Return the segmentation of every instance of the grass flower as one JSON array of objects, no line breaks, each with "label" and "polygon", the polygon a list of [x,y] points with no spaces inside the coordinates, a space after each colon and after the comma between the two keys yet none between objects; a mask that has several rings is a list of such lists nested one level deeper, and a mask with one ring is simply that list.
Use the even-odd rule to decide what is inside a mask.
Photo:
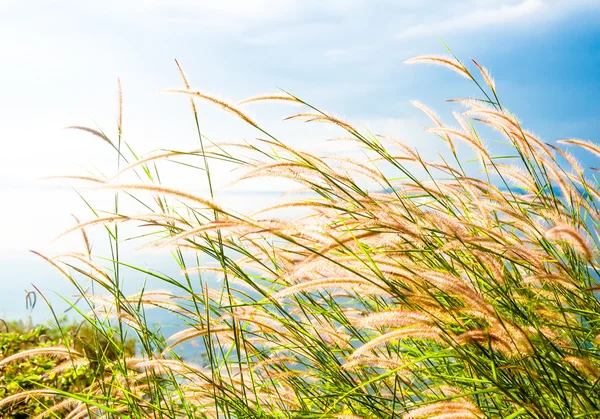
[{"label": "grass flower", "polygon": [[[77,309],[114,353],[127,338],[136,337],[139,354],[108,359],[102,351],[87,367],[97,367],[94,383],[75,395],[44,388],[5,397],[0,408],[34,397],[48,397],[48,411],[38,417],[227,418],[385,418],[426,419],[524,417],[543,419],[599,416],[600,318],[598,255],[600,188],[586,166],[562,146],[575,146],[582,152],[600,156],[598,145],[570,138],[551,145],[526,130],[498,99],[499,90],[488,70],[473,59],[473,74],[457,58],[427,55],[409,59],[407,63],[429,63],[446,67],[474,82],[480,96],[450,101],[467,109],[453,113],[458,127],[449,127],[427,106],[413,102],[432,122],[431,132],[445,140],[451,149],[436,161],[425,161],[417,147],[383,135],[373,135],[287,94],[264,95],[241,101],[239,105],[262,101],[291,102],[303,108],[286,120],[329,123],[346,132],[336,140],[359,144],[365,153],[364,160],[304,152],[275,137],[235,106],[192,89],[178,62],[184,88],[170,90],[189,96],[200,147],[188,152],[166,150],[139,158],[124,140],[112,141],[100,131],[76,126],[115,147],[117,164],[113,175],[70,177],[116,193],[115,206],[69,229],[56,239],[77,231],[82,233],[86,253],[70,252],[42,257],[69,279],[82,297]],[[226,162],[243,170],[238,182],[290,179],[301,192],[248,214],[237,214],[221,203],[213,187],[215,161]],[[200,103],[197,98],[219,106],[261,132],[262,139],[205,144],[198,119]],[[154,163],[185,156],[192,179],[200,172],[209,186],[207,194],[195,194],[161,184]],[[120,247],[133,238],[156,251],[170,249],[178,278],[125,262]],[[73,364],[87,362],[67,348],[44,347],[0,360],[1,369],[20,359],[52,354]],[[123,280],[130,270],[160,282],[168,291],[142,289],[130,296],[123,293]],[[106,230],[112,254],[103,263],[95,253],[85,230],[102,226]],[[159,310],[178,327],[169,334],[149,323],[146,311]],[[466,142],[478,158],[476,163],[460,153],[454,141]],[[488,145],[501,134],[505,153],[492,153]],[[133,199],[140,211],[119,206],[120,197]],[[119,86],[118,139],[122,133],[122,94]],[[124,236],[122,224],[135,224],[135,236]],[[127,173],[136,183],[114,183]]]}]

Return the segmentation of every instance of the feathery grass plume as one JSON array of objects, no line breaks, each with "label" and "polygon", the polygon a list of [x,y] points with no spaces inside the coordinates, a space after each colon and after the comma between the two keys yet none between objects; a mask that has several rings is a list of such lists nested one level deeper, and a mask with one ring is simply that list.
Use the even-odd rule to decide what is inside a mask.
[{"label": "feathery grass plume", "polygon": [[[174,58],[174,60],[175,62],[183,82],[187,90],[190,90],[190,86],[186,76],[185,75],[181,66],[176,58]],[[192,102],[192,106],[194,109],[194,114],[195,112],[195,107],[193,103],[193,99],[191,97],[190,100]]]},{"label": "feathery grass plume", "polygon": [[[573,155],[550,144],[549,147],[556,151],[558,154],[564,158],[575,172],[579,178],[573,176],[569,173],[565,173],[565,176],[572,181],[580,184],[583,182],[579,179],[584,179],[584,175],[583,170]],[[560,169],[566,172],[563,168]]]},{"label": "feathery grass plume", "polygon": [[[510,141],[514,143],[522,153],[537,158],[541,158],[539,150],[543,151],[546,156],[550,156],[550,152],[544,143],[531,134],[523,130],[518,120],[511,114],[504,110],[499,110],[484,106],[478,104],[474,105],[470,102],[461,101],[461,103],[466,103],[472,108],[464,113],[467,115],[475,115],[480,117],[474,120],[486,124],[502,134]],[[533,148],[530,143],[537,147]]]},{"label": "feathery grass plume", "polygon": [[434,419],[481,419],[485,417],[479,408],[465,398],[454,401],[443,401],[434,403],[413,409],[408,413],[402,416],[403,419],[419,419],[423,418]]},{"label": "feathery grass plume", "polygon": [[[81,232],[86,251],[86,254],[89,260],[91,257],[91,252],[92,254],[91,245],[88,236],[84,228],[81,228]],[[77,224],[78,225],[81,223],[79,219],[74,215],[72,213],[72,216]]]},{"label": "feathery grass plume", "polygon": [[274,317],[272,313],[265,312],[262,308],[251,306],[249,307],[236,307],[233,311],[233,313],[226,314],[225,317],[230,317],[250,323],[258,327],[264,328],[269,331],[280,332],[281,336],[286,334],[282,330],[282,324],[280,320]]},{"label": "feathery grass plume", "polygon": [[166,187],[156,185],[140,184],[108,184],[98,187],[98,189],[127,190],[135,190],[161,193],[170,196],[186,199],[206,206],[211,209],[221,212],[225,212],[219,206],[210,200],[199,197],[190,193]]},{"label": "feathery grass plume", "polygon": [[283,120],[288,120],[301,118],[305,118],[305,122],[327,122],[332,123],[339,126],[347,131],[351,133],[358,133],[359,131],[350,124],[345,122],[338,118],[333,117],[333,116],[321,113],[298,113],[285,118]]},{"label": "feathery grass plume", "polygon": [[301,283],[284,289],[273,295],[273,299],[279,300],[297,293],[324,290],[330,288],[341,289],[352,292],[352,291],[375,288],[373,283],[362,279],[350,277],[344,278],[330,278],[318,279]]},{"label": "feathery grass plume", "polygon": [[502,171],[503,176],[512,181],[514,185],[528,192],[533,193],[539,192],[534,179],[532,179],[531,174],[527,172],[523,169],[517,166],[513,165],[506,165],[497,163],[493,163],[495,167]]},{"label": "feathery grass plume", "polygon": [[351,361],[362,356],[370,351],[375,349],[380,346],[393,341],[407,339],[418,339],[416,340],[429,339],[444,344],[445,342],[442,337],[443,332],[436,327],[428,326],[422,326],[417,325],[389,332],[372,339],[363,345],[357,348],[347,359]]},{"label": "feathery grass plume", "polygon": [[435,313],[422,313],[415,311],[414,312],[403,310],[392,310],[379,313],[374,313],[363,318],[358,321],[358,325],[369,328],[386,327],[400,327],[409,326],[417,323],[424,325],[434,325],[434,321],[432,317]]},{"label": "feathery grass plume", "polygon": [[92,129],[92,128],[81,126],[67,126],[66,129],[71,129],[84,131],[89,133],[99,138],[114,147],[114,145],[110,139],[103,133],[97,130]]},{"label": "feathery grass plume", "polygon": [[193,97],[197,97],[208,101],[212,103],[220,106],[224,109],[232,113],[254,127],[258,127],[257,123],[252,120],[251,118],[241,111],[234,106],[227,103],[217,98],[202,93],[198,91],[193,91],[185,89],[168,89],[164,92],[175,93],[180,93],[189,95]]},{"label": "feathery grass plume", "polygon": [[425,63],[434,64],[438,65],[443,66],[452,70],[464,77],[470,80],[474,79],[465,67],[455,59],[451,57],[444,56],[438,55],[422,55],[405,60],[404,63],[410,64],[417,63]]},{"label": "feathery grass plume", "polygon": [[163,354],[170,352],[173,348],[188,340],[210,334],[231,333],[232,329],[228,327],[219,327],[203,329],[199,329],[194,327],[192,327],[182,330],[171,335],[166,339],[169,344],[169,348],[164,351],[163,350]]},{"label": "feathery grass plume", "polygon": [[128,221],[141,221],[147,223],[147,225],[154,225],[158,227],[165,227],[165,225],[159,223],[157,220],[165,220],[166,222],[186,224],[190,224],[187,221],[179,217],[161,213],[155,213],[151,214],[141,214],[133,216],[120,215],[101,217],[80,223],[73,227],[64,231],[53,239],[53,242],[73,232],[90,226],[112,224]]},{"label": "feathery grass plume", "polygon": [[431,284],[442,291],[462,299],[471,307],[478,309],[483,313],[487,313],[491,314],[494,312],[491,304],[485,300],[483,296],[474,289],[473,286],[464,281],[463,280],[453,276],[432,272],[428,272],[426,277],[423,279],[425,283]]},{"label": "feathery grass plume", "polygon": [[65,269],[56,262],[54,261],[50,258],[34,250],[30,250],[28,251],[38,256],[47,262],[55,268],[73,284],[75,284],[73,278],[66,269]]},{"label": "feathery grass plume", "polygon": [[349,361],[342,365],[343,369],[365,368],[369,367],[382,368],[389,370],[402,369],[410,360],[409,356],[390,355],[392,356],[374,355],[363,355]]},{"label": "feathery grass plume", "polygon": [[548,175],[551,180],[555,181],[561,194],[562,194],[562,198],[568,202],[573,202],[573,197],[580,195],[571,184],[566,182],[565,179],[564,173],[562,173],[558,167],[554,165],[549,164],[545,166],[545,168]]},{"label": "feathery grass plume", "polygon": [[119,178],[122,174],[131,170],[138,166],[139,166],[151,161],[168,158],[169,157],[185,155],[191,155],[196,154],[201,152],[201,150],[186,151],[188,152],[180,151],[170,151],[156,154],[142,158],[137,160],[131,164],[125,167],[111,177],[108,181],[112,181]]},{"label": "feathery grass plume", "polygon": [[496,90],[495,83],[489,71],[484,67],[479,64],[475,59],[471,59],[472,61],[476,66],[480,72],[486,83],[490,88],[495,95]]},{"label": "feathery grass plume", "polygon": [[105,280],[107,284],[111,282],[111,278],[107,275],[104,269],[93,263],[89,259],[90,252],[85,256],[75,253],[69,253],[57,255],[51,258],[53,260],[57,260],[67,258],[71,258],[75,259],[79,261],[89,268]]},{"label": "feathery grass plume", "polygon": [[60,393],[54,390],[29,390],[14,394],[10,396],[0,399],[0,408],[10,404],[31,398],[50,397],[54,397],[60,395]]},{"label": "feathery grass plume", "polygon": [[534,275],[529,277],[523,278],[522,283],[525,284],[529,284],[540,285],[544,283],[551,283],[572,290],[577,290],[578,288],[571,278],[567,278],[559,275],[553,274],[541,274],[539,275]]},{"label": "feathery grass plume", "polygon": [[78,358],[76,359],[70,359],[61,363],[53,368],[44,375],[44,377],[48,377],[51,375],[55,375],[65,371],[66,370],[71,369],[75,370],[79,367],[83,366],[87,366],[90,364],[90,360],[83,358]]},{"label": "feathery grass plume", "polygon": [[304,174],[306,179],[310,176],[316,177],[319,176],[314,169],[308,167],[304,164],[295,162],[276,162],[258,166],[239,177],[230,184],[234,184],[244,180],[265,176],[270,177],[287,174],[288,172],[295,179],[300,180]]},{"label": "feathery grass plume", "polygon": [[[408,159],[412,159],[411,161],[419,161],[421,160],[415,150],[411,148],[401,141],[395,138],[382,134],[378,134],[377,137],[391,142],[395,145],[401,148],[402,151],[408,154]],[[383,158],[386,161],[389,156],[384,155]]]},{"label": "feathery grass plume", "polygon": [[272,94],[270,95],[263,95],[257,96],[240,101],[238,105],[261,101],[286,101],[298,103],[303,103],[303,102],[294,97],[289,95]]},{"label": "feathery grass plume", "polygon": [[564,144],[575,145],[589,151],[596,156],[600,158],[600,147],[594,143],[579,139],[572,138],[566,139],[557,140],[556,143]]},{"label": "feathery grass plume", "polygon": [[[190,313],[189,309],[183,308],[180,303],[172,302],[159,299],[144,297],[146,298],[126,298],[121,301],[127,303],[137,306],[142,306],[146,309],[154,307],[157,308],[161,308],[167,311],[170,311],[174,313],[186,314]],[[130,315],[129,318],[133,319]]]},{"label": "feathery grass plume", "polygon": [[320,322],[315,328],[315,332],[313,336],[317,337],[324,343],[332,347],[343,349],[351,349],[352,347],[350,343],[352,336],[347,333],[341,328],[337,328],[327,323]]},{"label": "feathery grass plume", "polygon": [[31,419],[42,419],[50,417],[57,417],[57,413],[64,410],[68,410],[77,406],[80,405],[81,402],[71,399],[67,399],[48,407],[43,411]]},{"label": "feathery grass plume", "polygon": [[490,156],[488,151],[478,140],[468,133],[462,132],[458,130],[450,128],[444,127],[435,127],[427,129],[432,132],[437,133],[447,134],[463,140],[473,148],[481,158],[486,160],[490,160]]},{"label": "feathery grass plume", "polygon": [[0,361],[0,369],[5,367],[10,363],[20,359],[43,355],[48,356],[58,357],[62,357],[83,356],[82,354],[70,348],[62,347],[44,347],[38,348],[31,349],[9,356],[5,358]]},{"label": "feathery grass plume", "polygon": [[78,180],[83,180],[96,183],[106,183],[106,180],[103,180],[95,177],[87,176],[80,176],[73,175],[69,176],[49,176],[41,178],[43,179],[48,179],[46,180],[57,179]]},{"label": "feathery grass plume", "polygon": [[133,330],[138,332],[142,332],[143,328],[140,323],[139,319],[136,318],[130,314],[125,312],[113,311],[109,311],[104,307],[98,308],[100,309],[90,311],[87,316],[92,316],[98,321],[103,323],[107,323],[111,320],[115,320],[119,325],[125,325]]},{"label": "feathery grass plume", "polygon": [[574,356],[568,356],[563,358],[563,362],[567,363],[577,370],[581,372],[588,378],[593,381],[596,381],[600,376],[600,370],[595,366],[591,364],[590,360]]},{"label": "feathery grass plume", "polygon": [[547,238],[551,240],[561,240],[567,242],[574,248],[584,257],[586,261],[591,261],[593,258],[593,253],[587,242],[577,230],[569,225],[558,225],[546,231],[544,235]]},{"label": "feathery grass plume", "polygon": [[480,330],[471,330],[462,333],[455,338],[456,344],[468,344],[476,342],[484,346],[488,346],[488,344],[494,349],[508,356],[512,356],[515,352],[514,347],[501,336],[490,331]]},{"label": "feathery grass plume", "polygon": [[152,370],[156,372],[164,374],[170,372],[172,372],[192,377],[195,379],[206,379],[213,374],[208,370],[192,363],[188,361],[185,362],[180,360],[172,359],[163,359],[159,358],[153,359],[142,359],[127,360],[128,366],[138,370]]},{"label": "feathery grass plume", "polygon": [[205,233],[215,231],[225,231],[233,227],[248,227],[247,225],[237,220],[228,221],[230,220],[221,219],[217,221],[182,231],[174,235],[165,241],[158,243],[153,243],[154,246],[163,247],[169,247],[191,237]]},{"label": "feathery grass plume", "polygon": [[117,215],[115,216],[101,217],[84,222],[66,230],[54,238],[53,241],[55,241],[70,233],[84,228],[85,227],[91,226],[96,224],[113,223],[117,221],[124,221],[130,219],[129,217],[122,215]]},{"label": "feathery grass plume", "polygon": [[[443,124],[437,115],[431,110],[423,104],[417,101],[410,101],[413,105],[425,113],[436,125],[436,127],[443,127]],[[450,136],[446,133],[441,136],[446,140],[450,147],[452,152],[456,154],[456,149],[454,144]]]},{"label": "feathery grass plume", "polygon": [[[388,185],[389,181],[381,171],[371,168],[355,160],[356,159],[337,157],[330,157],[329,160],[336,161],[344,164],[343,169],[346,173],[350,173],[354,172],[364,176],[369,179],[384,187]],[[350,178],[348,175],[347,177],[349,180]]]}]

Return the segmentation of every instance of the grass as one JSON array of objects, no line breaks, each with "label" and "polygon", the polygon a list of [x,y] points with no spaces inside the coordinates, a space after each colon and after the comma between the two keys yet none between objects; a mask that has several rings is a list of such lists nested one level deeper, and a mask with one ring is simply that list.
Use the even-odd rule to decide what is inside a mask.
[{"label": "grass", "polygon": [[[267,418],[583,418],[600,416],[600,304],[598,300],[598,183],[593,169],[583,168],[564,146],[598,157],[600,146],[574,138],[547,144],[521,127],[520,122],[501,104],[490,72],[473,60],[473,72],[455,57],[421,56],[408,61],[442,65],[473,81],[481,98],[460,99],[463,110],[454,114],[458,128],[447,126],[423,104],[415,103],[434,125],[428,130],[449,148],[437,161],[426,161],[409,144],[360,130],[288,93],[253,98],[234,105],[192,89],[179,66],[185,88],[172,91],[189,96],[200,148],[192,151],[165,151],[141,159],[122,137],[120,112],[116,138],[94,129],[77,127],[98,137],[116,150],[116,176],[90,175],[72,177],[115,192],[114,207],[109,215],[92,209],[93,217],[63,234],[81,233],[103,225],[112,244],[108,265],[90,251],[43,257],[62,272],[84,295],[76,308],[97,334],[116,345],[134,336],[139,352],[135,357],[100,358],[93,383],[78,393],[45,387],[21,392],[22,399],[55,396],[60,402],[36,417]],[[242,110],[266,101],[294,102],[305,109],[287,119],[333,124],[369,157],[363,161],[318,156],[293,148],[260,126]],[[209,166],[224,161],[244,169],[243,181],[266,178],[291,179],[304,192],[256,214],[238,214],[216,203]],[[133,224],[146,245],[170,249],[184,275],[177,279],[125,263],[119,251],[122,223]],[[217,105],[257,130],[260,140],[238,144],[210,144],[201,133],[196,100]],[[193,176],[198,168],[207,177],[209,192],[205,197],[162,185],[157,167],[163,160],[180,161],[184,156]],[[162,281],[173,291],[144,290],[133,296],[122,292],[122,270],[133,269]],[[181,329],[167,337],[148,324],[145,311],[151,307],[178,317]],[[193,342],[203,360],[201,366],[181,357],[179,349]],[[493,155],[483,137],[501,141],[505,154]],[[140,212],[123,213],[122,201],[137,202]],[[207,279],[217,274],[223,287],[209,286]],[[74,362],[80,358],[75,352],[62,351]],[[120,182],[126,174],[135,177],[135,182]]]},{"label": "grass", "polygon": [[[4,418],[28,418],[44,413],[49,402],[55,402],[50,398],[43,397],[26,400],[20,397],[24,390],[34,390],[46,387],[57,387],[67,392],[82,391],[93,383],[98,365],[98,357],[114,361],[124,356],[134,356],[134,340],[128,340],[122,345],[109,344],[107,340],[96,334],[93,328],[86,322],[81,324],[69,323],[62,320],[58,327],[40,326],[33,327],[30,323],[20,322],[2,322],[0,333],[0,367],[3,371],[0,375],[0,397],[5,400],[13,396],[13,401],[0,408],[0,415]],[[70,353],[77,353],[82,362],[74,363],[68,360]],[[66,346],[70,351],[63,351]]]}]

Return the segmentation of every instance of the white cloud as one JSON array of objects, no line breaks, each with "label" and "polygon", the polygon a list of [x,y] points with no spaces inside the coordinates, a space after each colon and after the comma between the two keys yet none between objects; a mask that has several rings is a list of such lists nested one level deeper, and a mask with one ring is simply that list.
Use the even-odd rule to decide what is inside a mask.
[{"label": "white cloud", "polygon": [[[241,98],[277,84],[330,109],[368,118],[384,109],[370,94],[387,103],[393,99],[382,87],[399,51],[421,49],[424,37],[463,31],[480,33],[512,23],[527,29],[530,22],[558,19],[573,11],[598,9],[599,0],[459,0],[443,2],[439,0],[302,0],[172,0],[83,2],[72,0],[19,2],[0,0],[0,34],[7,42],[0,60],[4,76],[0,83],[0,137],[3,141],[0,157],[0,185],[31,185],[41,175],[83,173],[77,165],[113,169],[114,159],[109,149],[80,133],[66,132],[61,127],[72,124],[94,125],[90,117],[104,130],[114,126],[114,79],[120,74],[125,91],[125,129],[127,138],[141,154],[158,147],[193,149],[196,145],[185,98],[171,98],[153,93],[156,88],[178,86],[177,75],[168,55],[177,53],[195,87],[221,89],[226,97]],[[318,134],[301,123],[267,124],[277,133],[281,132],[286,142],[322,154],[360,154],[342,142],[327,142],[325,138],[345,134],[320,129]],[[388,119],[370,119],[360,126],[420,144],[419,148],[435,156],[441,145],[434,136],[424,135],[419,124],[392,118],[399,109],[394,101],[385,112]],[[222,116],[202,105],[202,131],[217,141],[251,140],[257,135],[240,128],[229,114]],[[12,191],[15,203],[0,211],[0,218],[21,220],[35,217],[35,210],[53,198]],[[16,221],[0,240],[13,247],[21,224]],[[49,224],[67,203],[54,200],[51,205],[58,207],[42,224]],[[219,183],[226,184],[234,175],[224,170]],[[166,180],[178,173],[166,166]],[[405,96],[412,93],[393,86]],[[398,85],[404,88],[408,83],[398,79]],[[264,109],[257,105],[250,113]],[[398,33],[400,24],[406,28]]]},{"label": "white cloud", "polygon": [[[167,29],[179,32],[237,34],[252,30],[265,31],[264,25],[286,26],[287,23],[305,20],[311,16],[326,14],[340,16],[364,9],[367,3],[363,0],[331,0],[324,2],[317,0],[223,0],[219,1],[201,0],[129,0],[125,2],[121,0],[106,0],[102,2],[85,3],[85,7],[118,18],[136,19],[131,23],[152,26],[156,29]],[[68,0],[75,7],[81,7],[82,3]]]},{"label": "white cloud", "polygon": [[420,20],[427,22],[406,27],[397,34],[397,39],[403,40],[424,37],[428,37],[460,32],[472,32],[476,30],[494,29],[501,26],[513,26],[517,24],[525,24],[529,25],[542,21],[554,19],[572,11],[589,8],[598,8],[598,2],[587,0],[571,0],[567,1],[555,0],[522,0],[518,2],[508,1],[489,2],[482,6],[480,1],[472,0],[464,3],[462,7],[453,13],[446,14],[442,16],[420,16]]}]

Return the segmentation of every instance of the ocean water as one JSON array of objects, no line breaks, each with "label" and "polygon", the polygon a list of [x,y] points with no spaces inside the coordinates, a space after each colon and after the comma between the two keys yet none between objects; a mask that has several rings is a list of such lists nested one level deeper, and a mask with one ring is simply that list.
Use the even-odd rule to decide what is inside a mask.
[{"label": "ocean water", "polygon": [[[78,291],[71,283],[46,261],[28,250],[33,249],[49,256],[73,251],[82,252],[84,248],[81,234],[73,233],[54,241],[58,235],[76,223],[70,214],[75,213],[82,221],[94,218],[89,209],[73,189],[61,187],[18,186],[0,186],[0,193],[4,203],[0,208],[0,219],[5,220],[0,238],[0,318],[8,320],[30,318],[35,323],[50,321],[55,315],[62,315],[78,297]],[[124,241],[120,248],[120,259],[126,263],[171,277],[179,281],[185,281],[180,268],[168,249],[139,249],[143,241]],[[219,196],[218,203],[239,212],[249,212],[281,200],[282,192],[264,192],[243,191]],[[123,267],[121,274],[124,294],[135,294],[144,287],[148,290],[166,290],[173,291],[177,288],[136,270]],[[101,226],[87,228],[96,263],[110,266],[110,262],[100,259],[110,255],[107,235]],[[113,193],[85,191],[85,196],[94,207],[109,208]],[[156,315],[149,311],[148,320],[168,328],[164,317],[158,310]],[[38,300],[32,310],[26,306],[26,294],[34,290]],[[121,224],[120,231],[123,238],[137,233],[134,227]],[[204,276],[210,286],[220,287],[215,278]],[[195,266],[195,256],[187,253],[188,267]],[[75,311],[71,309],[67,314],[74,317]],[[201,263],[210,263],[206,256]],[[52,306],[52,311],[46,301]]]}]

